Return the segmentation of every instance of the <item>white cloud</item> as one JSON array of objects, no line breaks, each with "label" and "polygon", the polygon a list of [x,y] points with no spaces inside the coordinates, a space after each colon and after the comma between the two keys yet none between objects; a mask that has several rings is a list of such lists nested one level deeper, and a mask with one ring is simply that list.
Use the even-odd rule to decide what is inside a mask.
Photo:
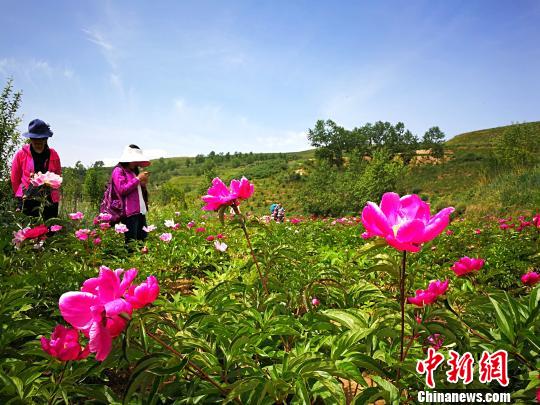
[{"label": "white cloud", "polygon": [[106,39],[103,34],[98,31],[94,29],[84,29],[82,30],[86,35],[87,40],[97,45],[105,52],[111,52],[115,49],[111,42]]},{"label": "white cloud", "polygon": [[310,147],[307,138],[307,133],[303,131],[298,132],[292,131],[283,131],[280,135],[272,135],[264,137],[257,137],[256,139],[257,143],[264,147],[272,150],[276,149],[277,150],[285,151],[285,149],[292,151],[302,149],[309,149]]},{"label": "white cloud", "polygon": [[63,72],[64,77],[66,77],[68,79],[72,79],[74,76],[74,71],[72,69],[66,68],[65,68]]}]

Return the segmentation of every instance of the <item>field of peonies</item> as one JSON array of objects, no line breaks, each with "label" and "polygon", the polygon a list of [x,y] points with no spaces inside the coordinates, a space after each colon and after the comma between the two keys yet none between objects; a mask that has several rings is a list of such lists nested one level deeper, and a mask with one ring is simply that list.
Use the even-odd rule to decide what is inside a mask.
[{"label": "field of peonies", "polygon": [[414,404],[422,390],[464,389],[511,393],[513,403],[530,404],[540,400],[540,215],[470,219],[457,216],[452,206],[435,213],[417,195],[384,194],[381,201],[368,203],[356,218],[292,218],[277,224],[268,217],[245,217],[241,208],[256,190],[247,179],[233,180],[228,186],[216,177],[196,212],[180,212],[171,207],[158,208],[149,213],[146,242],[124,246],[125,224],[111,224],[108,213],[74,212],[65,219],[33,222],[19,213],[8,213],[2,221],[0,244],[0,404],[44,403],[175,404],[238,403],[249,404]]}]

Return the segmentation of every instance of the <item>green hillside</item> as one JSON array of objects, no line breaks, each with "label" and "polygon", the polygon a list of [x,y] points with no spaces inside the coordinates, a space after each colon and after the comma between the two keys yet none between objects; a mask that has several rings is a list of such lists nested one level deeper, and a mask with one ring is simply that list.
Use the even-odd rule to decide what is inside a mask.
[{"label": "green hillside", "polygon": [[[493,148],[495,141],[509,126],[502,126],[493,128],[474,131],[461,134],[455,136],[446,142],[446,146],[450,149],[466,149],[470,150],[481,149],[488,149]],[[528,126],[540,137],[540,121],[533,122],[525,123],[523,125]]]},{"label": "green hillside", "polygon": [[[472,215],[482,215],[494,212],[536,211],[540,206],[540,169],[537,163],[510,170],[499,166],[494,157],[496,142],[509,126],[469,132],[455,136],[444,144],[448,154],[443,162],[419,164],[407,167],[406,174],[399,179],[396,189],[400,194],[415,193],[430,201],[435,208],[451,205]],[[152,161],[150,190],[152,201],[158,205],[171,204],[179,208],[201,206],[200,196],[205,194],[212,178],[219,177],[227,182],[234,178],[247,177],[255,184],[256,192],[253,198],[244,203],[243,209],[259,215],[267,214],[269,205],[279,201],[285,206],[289,215],[306,215],[301,200],[307,192],[304,182],[317,163],[315,159],[315,149],[298,152],[278,153],[211,153],[207,156],[163,158]],[[540,143],[540,121],[522,124],[529,129],[527,142],[537,150]],[[102,167],[102,176],[104,182],[111,169]],[[74,209],[68,204],[65,209]]]},{"label": "green hillside", "polygon": [[[418,193],[425,196],[437,207],[452,205],[463,211],[467,210],[467,214],[480,215],[501,212],[537,211],[540,206],[540,167],[536,164],[510,170],[499,165],[495,158],[496,146],[497,141],[510,126],[505,126],[459,134],[445,143],[446,149],[453,152],[446,163],[438,165],[425,165],[412,168],[401,182],[402,191],[410,193]],[[537,149],[540,142],[540,121],[522,124],[529,131],[529,144]]]}]

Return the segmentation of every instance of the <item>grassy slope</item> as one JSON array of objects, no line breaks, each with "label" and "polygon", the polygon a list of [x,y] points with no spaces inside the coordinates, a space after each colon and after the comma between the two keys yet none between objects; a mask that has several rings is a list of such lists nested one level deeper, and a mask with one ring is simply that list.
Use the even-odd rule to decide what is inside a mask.
[{"label": "grassy slope", "polygon": [[[453,159],[442,165],[426,165],[410,168],[408,174],[400,182],[397,190],[401,193],[417,193],[429,199],[435,208],[451,205],[474,214],[482,214],[495,211],[519,211],[523,209],[532,211],[540,206],[540,168],[532,168],[524,172],[508,173],[500,172],[490,164],[490,157],[496,137],[507,127],[499,127],[460,134],[446,142],[446,148],[454,152]],[[264,215],[272,202],[281,201],[288,209],[289,214],[301,213],[301,207],[297,200],[301,182],[291,180],[291,175],[299,168],[309,167],[310,161],[314,156],[314,150],[307,151],[287,153],[286,167],[282,167],[277,161],[256,161],[249,164],[243,160],[236,168],[225,162],[218,164],[214,169],[215,174],[226,180],[246,174],[255,183],[257,191],[253,199],[246,203],[245,209]],[[186,158],[168,158],[174,168],[171,172],[171,176],[165,176],[164,180],[188,190],[187,199],[190,205],[198,205],[197,197],[202,195],[209,182],[206,176],[196,173],[196,167],[185,167]],[[540,137],[540,121],[527,124],[535,127],[535,133]],[[275,168],[269,175],[269,169],[273,163]]]},{"label": "grassy slope", "polygon": [[[401,188],[406,192],[414,192],[427,195],[436,208],[451,204],[462,210],[466,208],[468,213],[475,214],[482,214],[499,211],[517,212],[521,210],[532,211],[540,207],[540,171],[538,167],[520,171],[510,172],[504,172],[490,162],[497,137],[501,135],[507,127],[493,128],[470,132],[458,135],[446,142],[446,149],[454,151],[454,158],[443,165],[415,167],[401,182]],[[535,135],[540,137],[540,122],[527,123],[533,128]]]}]

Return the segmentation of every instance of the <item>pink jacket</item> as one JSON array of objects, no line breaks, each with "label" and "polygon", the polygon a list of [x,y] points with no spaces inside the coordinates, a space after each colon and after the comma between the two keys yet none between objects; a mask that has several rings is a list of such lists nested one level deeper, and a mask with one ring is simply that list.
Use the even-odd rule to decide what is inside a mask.
[{"label": "pink jacket", "polygon": [[140,213],[140,206],[138,190],[139,180],[134,172],[128,169],[124,169],[117,165],[113,170],[112,175],[112,179],[115,190],[122,200],[124,215],[127,217],[135,215]]},{"label": "pink jacket", "polygon": [[[11,180],[13,192],[16,197],[23,197],[24,191],[29,187],[31,175],[34,173],[34,163],[30,148],[30,144],[26,144],[18,151],[16,153],[13,159],[11,171]],[[54,149],[50,148],[50,156],[48,164],[48,170],[57,174],[60,175],[62,174],[60,159],[58,154]],[[53,202],[58,202],[60,199],[60,194],[59,190],[51,190],[51,198]]]}]

